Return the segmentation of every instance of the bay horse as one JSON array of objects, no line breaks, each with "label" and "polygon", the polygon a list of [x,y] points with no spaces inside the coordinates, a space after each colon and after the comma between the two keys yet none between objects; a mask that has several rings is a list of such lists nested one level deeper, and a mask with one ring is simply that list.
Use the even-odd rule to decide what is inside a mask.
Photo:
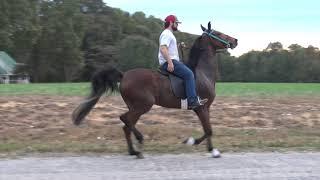
[{"label": "bay horse", "polygon": [[[164,107],[171,108],[181,108],[181,100],[173,94],[168,77],[163,75],[157,71],[139,68],[130,70],[124,73],[121,72],[115,68],[107,68],[96,72],[93,76],[91,82],[92,89],[90,95],[72,112],[72,120],[75,125],[79,125],[105,92],[109,90],[113,91],[120,81],[120,92],[122,97],[128,108],[128,111],[120,116],[120,120],[125,124],[123,127],[128,147],[128,151],[130,155],[135,155],[139,158],[143,158],[142,153],[134,147],[131,138],[131,133],[134,134],[140,145],[142,145],[144,140],[143,136],[135,126],[141,115],[145,114],[151,109],[154,104]],[[204,135],[197,139],[190,138],[183,142],[190,144],[197,145],[207,139],[207,150],[212,153],[214,157],[220,157],[219,151],[213,148],[211,139],[212,135],[212,129],[209,118],[209,109],[214,100],[216,95],[215,90],[218,67],[216,56],[216,51],[222,49],[235,48],[238,44],[236,39],[232,37],[215,30],[211,29],[211,24],[209,21],[207,29],[201,25],[203,32],[195,41],[190,50],[189,57],[186,64],[194,73],[196,80],[196,86],[198,94],[202,99],[206,98],[209,100],[203,105],[193,110],[200,120],[204,131]]]}]

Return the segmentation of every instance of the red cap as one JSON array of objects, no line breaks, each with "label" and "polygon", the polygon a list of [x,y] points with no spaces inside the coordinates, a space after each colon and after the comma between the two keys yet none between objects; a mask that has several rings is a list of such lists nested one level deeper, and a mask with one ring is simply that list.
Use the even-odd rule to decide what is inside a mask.
[{"label": "red cap", "polygon": [[178,21],[177,17],[174,15],[170,15],[165,18],[165,22],[175,22],[180,23],[182,22]]}]

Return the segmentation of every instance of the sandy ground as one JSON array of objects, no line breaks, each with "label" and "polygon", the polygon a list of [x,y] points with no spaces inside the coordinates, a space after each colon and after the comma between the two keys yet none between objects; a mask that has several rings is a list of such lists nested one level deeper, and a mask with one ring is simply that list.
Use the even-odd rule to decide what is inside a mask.
[{"label": "sandy ground", "polygon": [[[101,98],[99,102],[91,112],[87,118],[84,124],[90,127],[84,130],[77,128],[72,125],[70,117],[73,110],[83,99],[83,97],[43,96],[9,96],[11,97],[0,96],[0,118],[1,122],[0,129],[0,140],[6,140],[10,138],[32,138],[48,139],[62,136],[67,139],[72,139],[83,138],[80,136],[98,136],[95,132],[109,127],[109,131],[102,135],[106,138],[112,138],[117,135],[113,130],[118,131],[123,124],[118,117],[127,110],[125,105],[120,96],[110,96]],[[287,98],[243,98],[217,97],[211,108],[210,118],[213,127],[248,128],[256,128],[303,127],[320,127],[320,98],[305,98],[301,97]],[[193,111],[174,109],[170,109],[154,106],[151,111],[141,117],[137,125],[172,127],[179,127],[201,128],[199,121]]]}]

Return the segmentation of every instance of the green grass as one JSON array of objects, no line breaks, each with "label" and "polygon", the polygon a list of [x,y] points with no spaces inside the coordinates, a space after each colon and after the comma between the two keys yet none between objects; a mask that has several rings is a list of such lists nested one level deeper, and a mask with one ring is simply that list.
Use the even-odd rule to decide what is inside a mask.
[{"label": "green grass", "polygon": [[320,83],[217,83],[217,95],[220,96],[250,96],[254,97],[259,96],[316,96],[320,97]]},{"label": "green grass", "polygon": [[[234,96],[238,97],[243,96],[247,97],[268,96],[316,96],[320,97],[320,83],[217,83],[217,96]],[[89,93],[90,85],[89,83],[44,83],[42,84],[0,84],[0,95],[53,95],[76,96],[84,96]]]},{"label": "green grass", "polygon": [[[315,128],[298,128],[288,129],[284,128],[276,129],[246,129],[220,128],[216,128],[212,139],[215,146],[224,152],[244,152],[251,151],[261,152],[280,151],[284,152],[289,151],[320,151],[319,131]],[[95,141],[91,140],[73,141],[66,139],[59,141],[52,142],[50,141],[45,142],[37,140],[13,140],[0,142],[0,159],[2,154],[46,153],[123,153],[127,152],[126,144],[120,135],[118,138],[111,141]],[[183,153],[206,152],[206,140],[200,146],[187,146],[181,143],[182,139],[175,137],[168,137],[157,140],[146,139],[144,146],[143,151],[149,153]],[[202,131],[194,130],[193,135],[195,137],[200,137],[203,133]]]},{"label": "green grass", "polygon": [[88,94],[90,89],[90,84],[88,83],[43,83],[39,84],[35,83],[37,84],[0,84],[0,96],[3,95],[53,95],[74,96],[84,96]]}]

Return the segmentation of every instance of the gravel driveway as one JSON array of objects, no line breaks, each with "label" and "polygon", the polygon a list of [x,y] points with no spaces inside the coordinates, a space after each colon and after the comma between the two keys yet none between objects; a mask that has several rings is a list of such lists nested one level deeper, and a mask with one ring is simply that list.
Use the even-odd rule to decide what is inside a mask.
[{"label": "gravel driveway", "polygon": [[133,156],[119,155],[65,156],[25,157],[14,159],[0,159],[0,180],[109,180],[107,179],[115,180],[119,179],[142,180],[186,179],[190,180],[251,179],[268,180],[272,179],[309,180],[320,180],[320,152],[312,153],[292,153],[225,153],[222,158],[215,159],[210,157],[209,154],[192,154],[170,155],[145,155],[145,159],[139,160],[134,158]]}]

